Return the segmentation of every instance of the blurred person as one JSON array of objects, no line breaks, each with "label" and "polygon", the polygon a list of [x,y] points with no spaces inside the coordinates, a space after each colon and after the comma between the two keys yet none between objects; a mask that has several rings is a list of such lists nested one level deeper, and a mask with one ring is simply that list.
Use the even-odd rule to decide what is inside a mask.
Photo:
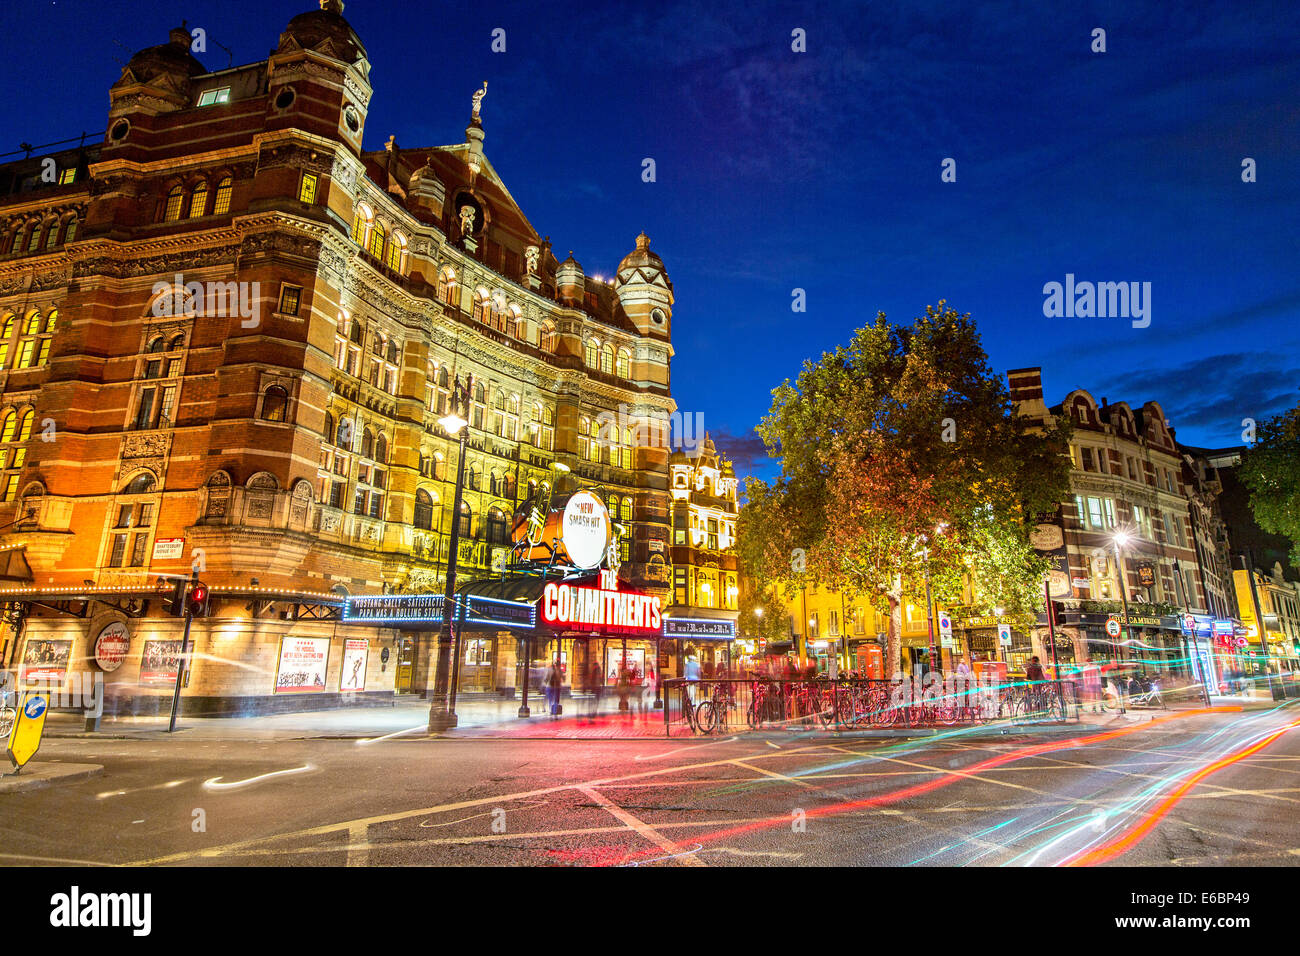
[{"label": "blurred person", "polygon": [[696,699],[696,692],[701,676],[701,669],[693,651],[689,651],[685,661],[683,675],[686,682],[685,687],[687,698],[694,707]]},{"label": "blurred person", "polygon": [[1043,669],[1037,656],[1032,656],[1027,665],[1025,671],[1025,679],[1030,682],[1042,682],[1045,678]]},{"label": "blurred person", "polygon": [[547,668],[544,679],[544,684],[551,717],[555,719],[559,714],[560,689],[562,682],[560,661],[557,657]]},{"label": "blurred person", "polygon": [[599,716],[600,706],[605,684],[604,673],[599,663],[593,660],[590,666],[588,674],[589,690],[591,694],[590,717],[593,721]]}]

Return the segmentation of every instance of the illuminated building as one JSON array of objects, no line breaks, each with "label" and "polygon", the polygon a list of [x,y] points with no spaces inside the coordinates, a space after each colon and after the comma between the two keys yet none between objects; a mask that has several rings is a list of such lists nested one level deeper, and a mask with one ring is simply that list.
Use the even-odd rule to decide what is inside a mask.
[{"label": "illuminated building", "polygon": [[[445,146],[361,148],[372,92],[368,54],[335,0],[292,19],[267,60],[212,72],[194,57],[186,30],[133,56],[112,88],[105,138],[93,147],[52,154],[55,181],[40,180],[41,156],[0,169],[0,290],[0,432],[3,545],[10,549],[1,591],[25,639],[68,640],[73,668],[93,668],[91,642],[111,621],[127,622],[131,651],[108,682],[121,707],[149,711],[168,699],[181,620],[160,614],[156,579],[198,567],[213,593],[212,614],[193,625],[197,654],[184,697],[190,712],[256,712],[422,693],[431,686],[432,629],[399,631],[335,619],[347,594],[441,594],[451,521],[461,522],[458,581],[489,577],[505,558],[515,507],[555,482],[595,489],[617,515],[624,583],[667,599],[671,579],[662,544],[668,539],[667,448],[636,439],[640,424],[670,416],[672,284],[645,234],[607,279],[588,277],[571,253],[561,261],[528,221],[485,152],[483,91],[473,96],[464,141]],[[475,634],[461,650],[460,683],[464,691],[514,690],[518,641],[503,629]],[[457,446],[438,427],[455,381],[473,378],[464,507],[450,515]],[[282,690],[286,640],[298,641],[308,690]],[[344,658],[363,684],[345,687]],[[10,636],[7,661],[23,657]]]}]

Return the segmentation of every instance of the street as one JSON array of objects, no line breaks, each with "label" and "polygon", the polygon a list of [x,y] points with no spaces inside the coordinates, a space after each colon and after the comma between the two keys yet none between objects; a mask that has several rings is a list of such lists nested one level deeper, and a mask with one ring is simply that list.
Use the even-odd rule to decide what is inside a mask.
[{"label": "street", "polygon": [[769,733],[717,739],[431,739],[421,735],[365,739],[50,738],[42,745],[40,760],[102,764],[103,774],[28,792],[0,794],[0,858],[5,864],[387,866],[443,864],[502,866],[569,865],[1167,865],[1208,867],[1291,864],[1300,852],[1300,827],[1293,809],[1300,800],[1300,707],[1288,705],[1241,711],[1169,711],[1141,721],[1121,718],[1074,726],[1068,733],[996,735],[984,728],[935,740],[890,740]]}]

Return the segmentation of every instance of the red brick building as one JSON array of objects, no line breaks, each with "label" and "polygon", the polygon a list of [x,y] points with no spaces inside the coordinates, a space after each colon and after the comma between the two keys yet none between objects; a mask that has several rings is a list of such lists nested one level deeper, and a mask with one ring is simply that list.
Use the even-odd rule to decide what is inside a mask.
[{"label": "red brick building", "polygon": [[[267,60],[213,72],[194,57],[186,30],[134,55],[113,87],[103,142],[0,167],[0,390],[0,523],[7,621],[0,665],[67,656],[70,671],[95,671],[93,641],[109,625],[125,623],[131,644],[124,663],[108,673],[110,707],[148,711],[168,699],[181,620],[162,614],[155,582],[198,566],[213,592],[213,614],[195,623],[196,656],[184,697],[186,710],[225,713],[324,705],[429,688],[432,634],[339,625],[337,607],[343,594],[443,592],[458,448],[438,426],[456,379],[474,376],[458,579],[487,576],[503,560],[513,509],[555,480],[594,489],[616,506],[625,581],[640,589],[670,594],[667,450],[636,441],[639,422],[664,420],[676,409],[669,392],[673,287],[644,234],[607,281],[588,278],[571,254],[560,262],[523,213],[484,152],[483,95],[474,94],[464,142],[437,147],[362,149],[371,89],[365,48],[334,0],[319,9],[292,18]],[[462,688],[489,692],[514,688],[517,644],[504,634],[476,639],[460,669]],[[281,692],[286,637],[326,654],[322,686]],[[342,662],[348,640],[349,664],[363,658],[361,690],[343,687]]]}]

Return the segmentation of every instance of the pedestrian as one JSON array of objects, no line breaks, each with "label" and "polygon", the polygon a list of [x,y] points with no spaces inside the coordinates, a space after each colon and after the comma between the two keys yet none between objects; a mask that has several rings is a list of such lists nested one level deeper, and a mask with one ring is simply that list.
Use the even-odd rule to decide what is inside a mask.
[{"label": "pedestrian", "polygon": [[559,704],[561,683],[562,683],[560,662],[557,657],[548,667],[544,679],[544,684],[549,705],[550,714],[552,718],[559,716],[560,710]]},{"label": "pedestrian", "polygon": [[1033,683],[1042,682],[1045,678],[1044,672],[1037,656],[1032,656],[1025,670],[1025,677],[1027,681]]},{"label": "pedestrian", "polygon": [[588,679],[591,696],[591,718],[593,722],[599,715],[600,705],[604,687],[604,673],[598,661],[593,661],[590,666]]},{"label": "pedestrian", "polygon": [[648,665],[645,676],[643,680],[642,693],[642,704],[644,712],[648,715],[652,708],[655,695],[656,677],[653,665]]},{"label": "pedestrian", "polygon": [[632,672],[625,661],[620,667],[616,685],[616,689],[619,699],[619,712],[626,715],[629,710],[628,701],[632,683]]},{"label": "pedestrian", "polygon": [[696,695],[696,689],[701,676],[700,666],[696,659],[693,651],[688,651],[684,667],[685,689],[688,701],[694,707]]}]

